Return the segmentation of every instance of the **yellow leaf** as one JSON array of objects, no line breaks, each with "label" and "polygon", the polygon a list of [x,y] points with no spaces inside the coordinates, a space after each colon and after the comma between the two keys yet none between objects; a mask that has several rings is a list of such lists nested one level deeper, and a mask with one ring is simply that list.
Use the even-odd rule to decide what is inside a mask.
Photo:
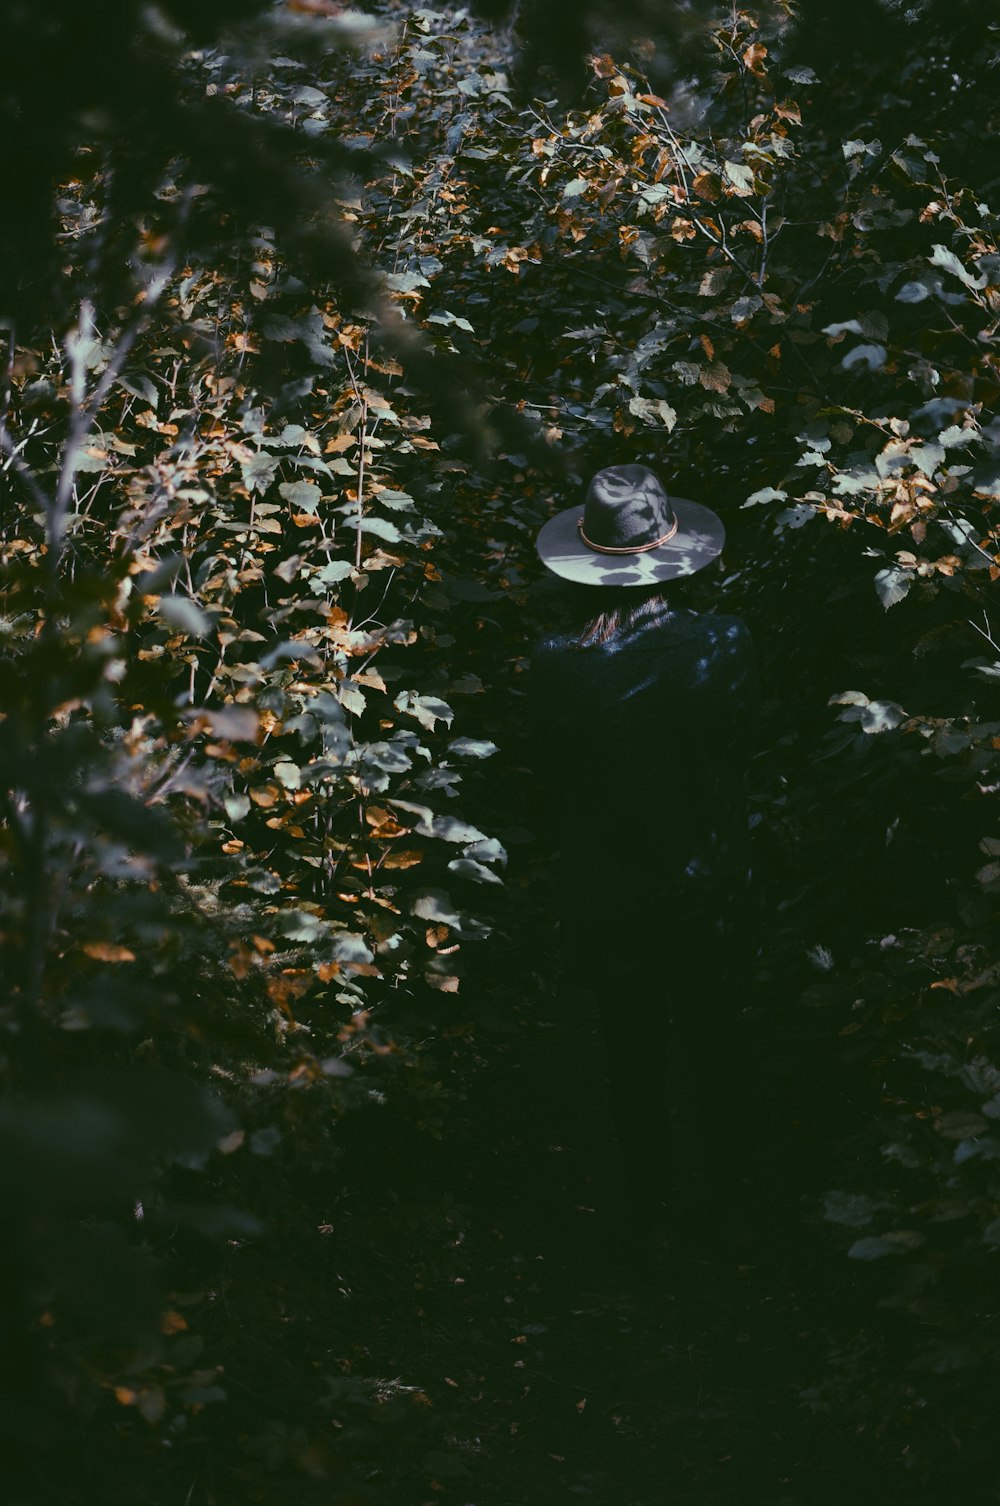
[{"label": "yellow leaf", "polygon": [[394,851],[388,851],[380,863],[380,867],[391,868],[407,868],[418,865],[423,859],[422,853],[412,849],[401,849]]},{"label": "yellow leaf", "polygon": [[127,947],[108,942],[92,942],[83,944],[81,949],[89,956],[96,960],[113,963],[130,962],[136,960],[135,954]]}]

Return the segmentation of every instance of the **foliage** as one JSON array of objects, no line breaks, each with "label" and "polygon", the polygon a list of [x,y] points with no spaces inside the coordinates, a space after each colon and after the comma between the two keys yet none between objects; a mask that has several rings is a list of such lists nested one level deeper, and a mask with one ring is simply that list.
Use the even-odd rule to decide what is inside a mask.
[{"label": "foliage", "polygon": [[[3,452],[2,918],[6,1099],[0,1122],[8,1200],[24,1213],[8,1259],[9,1346],[35,1380],[5,1412],[8,1430],[35,1439],[57,1383],[76,1407],[97,1396],[159,1427],[220,1397],[219,1379],[153,1265],[170,1229],[239,1243],[259,1226],[219,1197],[241,1157],[263,1167],[304,1124],[327,1126],[386,1080],[433,1134],[437,1090],[413,1065],[417,1030],[449,1020],[471,942],[487,939],[510,840],[478,815],[503,713],[515,722],[531,634],[548,611],[531,542],[552,496],[600,464],[640,459],[724,513],[732,542],[724,570],[691,588],[707,604],[722,590],[755,628],[770,692],[769,723],[752,776],[758,855],[770,922],[764,974],[857,1070],[873,1111],[823,1212],[858,1269],[870,1270],[876,1329],[813,1394],[844,1409],[862,1367],[861,1406],[926,1468],[970,1409],[965,1372],[996,1363],[986,1312],[1000,1210],[992,1121],[998,1117],[996,838],[985,805],[998,789],[992,584],[1000,573],[996,332],[1000,268],[988,167],[973,138],[996,113],[976,84],[996,59],[996,30],[962,11],[976,50],[962,78],[951,71],[943,12],[859,6],[905,56],[891,83],[885,49],[839,72],[829,23],[776,3],[755,12],[689,6],[672,19],[580,10],[595,45],[583,93],[571,94],[579,47],[554,47],[553,5],[521,15],[525,54],[467,12],[388,5],[356,18],[319,2],[204,19],[179,6],[122,8],[106,72],[86,75],[41,128],[11,192],[25,203],[24,238],[2,241],[10,280]],[[67,15],[49,29],[38,68],[83,44]],[[25,56],[39,40],[25,10],[15,39]],[[35,72],[9,107],[21,119]],[[906,1368],[879,1364],[891,1340]]]}]

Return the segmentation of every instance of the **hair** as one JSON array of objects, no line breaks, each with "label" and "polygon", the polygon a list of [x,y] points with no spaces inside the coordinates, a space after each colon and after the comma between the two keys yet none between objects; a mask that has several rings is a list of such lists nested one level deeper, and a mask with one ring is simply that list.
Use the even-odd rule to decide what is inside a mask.
[{"label": "hair", "polygon": [[583,648],[603,644],[621,630],[631,627],[640,616],[651,625],[664,620],[670,614],[670,605],[662,584],[651,587],[584,587],[588,597],[581,598],[580,606],[586,613],[584,625],[577,635],[576,647]]}]

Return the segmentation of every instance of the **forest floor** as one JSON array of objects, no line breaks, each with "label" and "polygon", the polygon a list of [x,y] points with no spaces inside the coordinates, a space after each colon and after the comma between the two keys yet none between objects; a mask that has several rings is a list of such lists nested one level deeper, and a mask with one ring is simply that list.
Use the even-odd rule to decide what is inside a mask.
[{"label": "forest floor", "polygon": [[[731,1127],[751,1152],[746,1196],[696,1186],[678,1203],[677,1238],[655,1260],[621,1233],[616,1214],[617,1153],[609,1119],[599,1035],[593,1019],[560,999],[546,947],[545,896],[536,877],[509,889],[499,931],[448,1006],[454,1021],[426,1043],[441,1085],[432,1113],[407,1094],[405,1065],[387,1064],[383,1092],[317,1139],[308,1126],[279,1161],[248,1163],[244,1191],[268,1226],[263,1238],[230,1244],[220,1281],[217,1250],[205,1267],[192,1322],[205,1337],[205,1358],[223,1364],[227,1402],[204,1409],[183,1436],[124,1446],[133,1471],[126,1487],[112,1461],[91,1451],[69,1488],[64,1477],[37,1500],[71,1505],[116,1497],[138,1506],[423,1506],[536,1506],[581,1499],[609,1506],[813,1506],[913,1501],[913,1484],[891,1446],[855,1415],[823,1402],[833,1349],[849,1348],[870,1314],[871,1296],[821,1212],[821,1199],[851,1145],[852,1106],[846,1078],[804,1070],[802,1056],[823,1044],[758,1004],[750,1029],[764,1123]],[[706,1106],[687,1101],[680,1082],[673,1117],[695,1127]]]}]

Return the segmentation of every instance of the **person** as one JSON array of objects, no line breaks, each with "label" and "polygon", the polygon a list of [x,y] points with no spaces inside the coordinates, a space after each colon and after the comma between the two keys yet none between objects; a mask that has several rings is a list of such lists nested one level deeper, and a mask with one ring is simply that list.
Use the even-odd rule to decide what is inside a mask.
[{"label": "person", "polygon": [[576,1001],[597,1000],[605,1039],[611,1100],[628,1211],[642,1228],[668,1233],[672,1201],[667,1163],[667,1065],[682,1055],[690,1085],[685,1153],[694,1182],[720,1184],[735,1165],[729,1144],[746,1069],[737,1025],[757,944],[744,779],[757,734],[759,688],[752,638],[741,618],[682,606],[672,598],[670,586],[716,562],[726,541],[723,522],[707,505],[669,495],[653,470],[629,463],[600,470],[588,485],[584,505],[562,509],[543,526],[536,541],[539,557],[568,593],[568,625],[545,636],[534,649],[529,686],[535,765],[544,787],[547,829],[557,851],[556,890],[565,995]]}]

